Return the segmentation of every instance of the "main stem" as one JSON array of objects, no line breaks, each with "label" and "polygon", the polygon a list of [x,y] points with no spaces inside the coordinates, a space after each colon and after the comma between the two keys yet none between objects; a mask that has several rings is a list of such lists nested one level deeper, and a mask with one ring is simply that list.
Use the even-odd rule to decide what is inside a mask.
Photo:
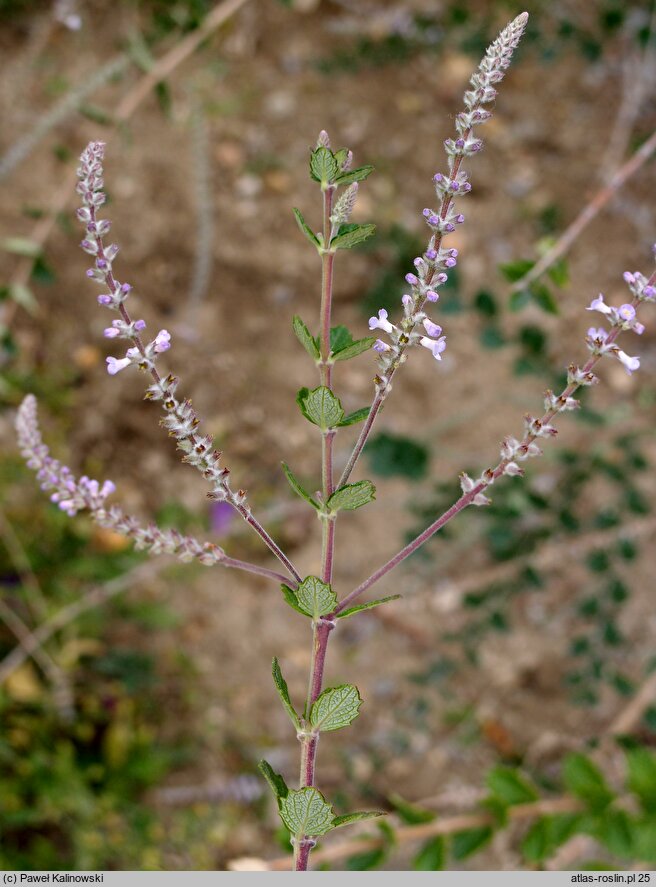
[{"label": "main stem", "polygon": [[[335,254],[329,250],[332,233],[331,216],[334,190],[330,186],[323,191],[323,226],[322,283],[320,318],[320,361],[319,365],[321,385],[332,390],[332,365],[329,360],[331,350],[330,337],[333,285],[333,270]],[[334,625],[334,621],[321,619],[313,624],[312,654],[305,711],[306,722],[308,721],[311,707],[321,693],[322,689],[328,640]],[[300,787],[313,786],[315,781],[316,758],[319,738],[318,734],[309,733],[302,736],[302,746],[300,776]],[[332,583],[335,537],[335,517],[322,516],[322,560],[321,579],[328,584]],[[333,478],[333,441],[336,431],[328,429],[322,432],[322,496],[325,504],[335,488]],[[307,871],[314,840],[304,835],[296,839],[294,846],[294,871]]]}]

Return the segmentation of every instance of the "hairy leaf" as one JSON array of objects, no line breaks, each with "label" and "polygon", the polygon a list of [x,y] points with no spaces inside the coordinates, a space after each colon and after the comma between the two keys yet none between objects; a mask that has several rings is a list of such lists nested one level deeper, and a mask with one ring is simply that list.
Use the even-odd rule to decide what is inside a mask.
[{"label": "hairy leaf", "polygon": [[277,799],[284,799],[288,794],[289,790],[282,776],[274,771],[270,765],[266,760],[261,760],[258,765],[258,768],[270,786]]},{"label": "hairy leaf", "polygon": [[363,224],[348,223],[341,225],[337,233],[330,243],[330,249],[349,249],[362,242],[374,234],[375,230],[375,225],[369,223]]},{"label": "hairy leaf", "polygon": [[376,811],[369,811],[365,812],[356,812],[335,817],[333,821],[333,827],[336,828],[351,824],[351,823],[374,819],[386,815],[385,813]]},{"label": "hairy leaf", "polygon": [[513,805],[527,803],[537,800],[538,796],[537,792],[515,768],[502,766],[496,766],[487,775],[486,782],[488,787],[495,797],[507,805]]},{"label": "hairy leaf", "polygon": [[290,790],[285,798],[280,798],[279,804],[280,816],[292,835],[299,837],[304,836],[317,836],[325,834],[333,828],[334,813],[331,806],[326,801],[322,794],[315,787],[306,787],[298,790]]},{"label": "hairy leaf", "polygon": [[320,146],[312,152],[310,160],[310,175],[313,180],[321,183],[323,186],[333,182],[339,173],[339,169],[338,164],[331,150],[326,147]]},{"label": "hairy leaf", "polygon": [[321,247],[321,243],[319,239],[306,222],[302,214],[299,209],[293,207],[293,212],[300,230],[303,233],[310,243],[317,247]]},{"label": "hairy leaf", "polygon": [[370,407],[366,407],[357,410],[345,416],[343,420],[338,423],[338,427],[345,427],[354,424],[356,424],[364,420],[368,417],[370,411]]},{"label": "hairy leaf", "polygon": [[348,510],[354,510],[367,504],[375,499],[375,487],[371,481],[363,480],[343,486],[334,492],[329,498],[326,504],[329,511]]},{"label": "hairy leaf", "polygon": [[281,588],[284,599],[288,605],[301,614],[305,616],[310,615],[300,606],[295,592],[291,588],[282,583]]},{"label": "hairy leaf", "polygon": [[364,165],[355,169],[342,172],[336,179],[337,184],[342,185],[347,185],[355,182],[359,182],[364,180],[374,171],[374,167],[370,165]]},{"label": "hairy leaf", "polygon": [[333,352],[332,356],[332,360],[335,361],[347,360],[357,356],[365,351],[370,350],[376,340],[375,337],[367,337],[356,341],[338,351]]},{"label": "hairy leaf", "polygon": [[563,770],[563,779],[566,786],[573,795],[586,803],[591,809],[598,810],[605,808],[614,798],[614,794],[608,786],[599,768],[586,755],[579,753],[571,753],[565,760]]},{"label": "hairy leaf", "polygon": [[313,576],[309,576],[300,584],[295,594],[298,605],[304,613],[316,619],[331,612],[337,604],[337,598],[330,585]]},{"label": "hairy leaf", "polygon": [[360,612],[376,607],[389,601],[395,600],[400,598],[401,594],[396,594],[371,601],[348,608],[338,614],[338,618],[345,618]]},{"label": "hairy leaf", "polygon": [[438,871],[444,869],[446,860],[446,843],[443,836],[438,835],[430,839],[424,843],[413,861],[413,869],[417,871]]},{"label": "hairy leaf", "polygon": [[[308,419],[323,430],[327,430],[338,425],[345,415],[339,400],[327,386],[320,386],[304,394],[301,408]],[[308,389],[300,389],[299,398],[304,390]]]},{"label": "hairy leaf", "polygon": [[325,690],[318,698],[312,706],[310,712],[310,723],[315,730],[327,732],[347,727],[357,717],[362,701],[359,692],[355,686],[348,684]]},{"label": "hairy leaf", "polygon": [[298,732],[301,728],[300,720],[291,702],[289,694],[288,686],[282,674],[278,660],[275,656],[272,663],[272,673],[275,686],[284,707]]},{"label": "hairy leaf", "polygon": [[464,859],[471,855],[480,849],[491,840],[493,833],[493,829],[489,826],[470,829],[455,833],[452,838],[451,849],[454,858],[459,861]]},{"label": "hairy leaf", "polygon": [[314,338],[310,333],[307,327],[298,315],[294,315],[292,322],[295,335],[311,357],[317,361],[320,357],[320,353]]},{"label": "hairy leaf", "polygon": [[286,477],[291,487],[298,496],[309,503],[318,510],[321,508],[318,502],[310,496],[310,494],[305,491],[293,474],[286,463],[282,462],[282,467]]}]

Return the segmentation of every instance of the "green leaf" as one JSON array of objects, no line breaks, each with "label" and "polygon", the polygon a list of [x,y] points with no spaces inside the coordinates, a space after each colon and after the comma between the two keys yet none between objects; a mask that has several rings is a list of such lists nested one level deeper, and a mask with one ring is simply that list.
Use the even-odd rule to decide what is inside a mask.
[{"label": "green leaf", "polygon": [[547,271],[548,276],[556,286],[562,288],[568,285],[569,281],[569,271],[567,262],[563,257],[552,264],[550,268]]},{"label": "green leaf", "polygon": [[513,292],[512,291],[509,302],[509,307],[512,312],[518,312],[527,306],[531,300],[531,292],[527,289]]},{"label": "green leaf", "polygon": [[326,732],[337,730],[347,726],[357,717],[362,701],[358,689],[353,685],[346,684],[323,691],[310,709],[310,722],[314,730]]},{"label": "green leaf", "polygon": [[502,766],[495,766],[488,774],[486,780],[487,785],[493,795],[507,805],[513,805],[527,803],[537,800],[539,794],[523,777],[515,768]]},{"label": "green leaf", "polygon": [[347,360],[357,356],[366,351],[370,350],[376,340],[375,337],[367,337],[356,341],[338,351],[334,351],[331,355],[332,360],[335,361]]},{"label": "green leaf", "polygon": [[291,719],[298,732],[301,730],[301,725],[300,720],[291,702],[287,683],[282,675],[278,659],[274,657],[272,664],[272,674],[275,686],[284,707]]},{"label": "green leaf", "polygon": [[304,417],[309,421],[314,423],[307,410],[306,405],[306,400],[309,395],[310,391],[307,387],[302,387],[297,393],[296,397],[296,401]]},{"label": "green leaf", "polygon": [[346,161],[348,157],[349,153],[349,148],[341,148],[334,152],[334,156],[341,170],[343,165]]},{"label": "green leaf", "polygon": [[396,594],[361,604],[355,606],[347,609],[337,614],[338,618],[346,618],[356,613],[370,609],[390,601],[401,598],[401,594]]},{"label": "green leaf", "polygon": [[451,851],[454,858],[459,861],[462,860],[476,852],[484,846],[491,840],[493,833],[493,829],[489,826],[484,826],[455,833],[452,838],[451,845]]},{"label": "green leaf", "polygon": [[320,146],[312,152],[310,160],[310,175],[313,180],[319,182],[324,186],[333,182],[339,173],[339,169],[338,164],[332,152],[326,147]]},{"label": "green leaf", "polygon": [[521,851],[528,862],[539,863],[552,856],[556,849],[571,837],[577,827],[580,817],[572,814],[549,816],[542,817],[532,824],[521,843]]},{"label": "green leaf", "polygon": [[372,869],[383,863],[387,855],[387,848],[378,848],[376,849],[352,856],[347,859],[346,866],[346,871],[366,871]]},{"label": "green leaf", "polygon": [[282,462],[282,467],[286,477],[291,487],[298,496],[309,503],[319,511],[321,508],[320,504],[307,493],[297,480],[285,462]]},{"label": "green leaf", "polygon": [[606,810],[599,816],[594,835],[611,853],[625,859],[631,858],[633,854],[633,837],[634,823],[626,810],[616,809]]},{"label": "green leaf", "polygon": [[326,505],[329,510],[333,512],[340,510],[354,510],[367,504],[375,499],[375,487],[371,481],[363,480],[343,486],[334,492],[327,501]]},{"label": "green leaf", "polygon": [[40,244],[27,238],[19,237],[9,237],[0,240],[0,248],[8,252],[18,255],[31,258],[36,258],[42,252],[42,248]]},{"label": "green leaf", "polygon": [[306,616],[310,615],[300,606],[295,593],[291,588],[282,583],[281,588],[283,596],[287,604],[302,615]]},{"label": "green leaf", "polygon": [[317,346],[314,338],[310,333],[307,327],[298,315],[294,315],[292,322],[294,332],[297,338],[311,357],[315,360],[320,359],[320,352]]},{"label": "green leaf", "polygon": [[656,813],[656,755],[645,748],[634,748],[625,750],[628,771],[627,778],[627,786],[639,799],[644,810],[650,813]]},{"label": "green leaf", "polygon": [[633,853],[635,859],[646,862],[656,862],[656,819],[652,818],[635,823],[634,828],[634,846]]},{"label": "green leaf", "polygon": [[279,800],[280,816],[292,835],[297,837],[322,835],[332,830],[334,817],[331,805],[327,803],[322,794],[315,787],[307,787],[297,790],[290,790],[287,795]]},{"label": "green leaf", "polygon": [[425,476],[428,465],[429,453],[427,447],[412,439],[383,432],[370,440],[365,447],[365,453],[369,458],[372,471],[381,476],[402,476],[417,480]]},{"label": "green leaf", "polygon": [[531,285],[530,290],[531,295],[536,304],[547,313],[555,315],[559,315],[559,307],[553,295],[547,286],[541,283],[537,282]]},{"label": "green leaf", "polygon": [[347,327],[343,325],[339,325],[330,329],[330,349],[332,353],[340,351],[353,343],[353,338]]},{"label": "green leaf", "polygon": [[384,812],[372,811],[365,812],[356,812],[335,817],[333,821],[333,828],[338,828],[356,822],[368,820],[380,817],[386,815]]},{"label": "green leaf", "polygon": [[614,794],[607,785],[600,770],[588,757],[581,753],[573,753],[566,757],[563,769],[563,779],[566,786],[573,795],[583,801],[593,810],[599,810],[604,808],[614,799]]},{"label": "green leaf", "polygon": [[398,794],[392,794],[389,798],[389,800],[400,819],[406,824],[413,825],[425,823],[433,821],[437,816],[434,812],[408,802]]},{"label": "green leaf", "polygon": [[412,864],[413,870],[420,871],[438,871],[444,869],[446,861],[446,844],[443,836],[438,835],[430,839],[424,843],[415,857]]},{"label": "green leaf", "polygon": [[288,795],[289,790],[282,776],[274,771],[270,765],[266,760],[261,760],[258,765],[258,768],[270,786],[276,798],[283,799]]},{"label": "green leaf", "polygon": [[330,243],[330,249],[349,249],[367,239],[375,233],[375,225],[369,223],[363,224],[348,223],[340,225],[337,233]]},{"label": "green leaf", "polygon": [[366,407],[355,411],[345,417],[342,421],[338,423],[338,427],[344,427],[361,422],[367,418],[370,411],[370,407]]},{"label": "green leaf", "polygon": [[535,262],[531,260],[520,259],[513,262],[499,265],[499,269],[508,282],[516,282],[523,278],[534,266]]},{"label": "green leaf", "polygon": [[[339,400],[327,386],[320,386],[312,390],[300,389],[297,399],[306,418],[324,431],[337,426],[344,416],[344,412]],[[308,392],[302,396],[303,404],[299,400],[302,392]]]},{"label": "green leaf", "polygon": [[338,185],[347,185],[355,182],[359,182],[364,180],[374,171],[374,167],[370,165],[364,165],[355,169],[342,172],[335,180]]},{"label": "green leaf", "polygon": [[316,619],[331,612],[337,604],[337,598],[330,586],[314,576],[309,576],[300,584],[295,594],[297,603],[304,613]]},{"label": "green leaf", "polygon": [[308,225],[299,209],[294,207],[293,212],[298,225],[301,231],[311,244],[318,248],[321,248],[321,242],[317,236]]}]

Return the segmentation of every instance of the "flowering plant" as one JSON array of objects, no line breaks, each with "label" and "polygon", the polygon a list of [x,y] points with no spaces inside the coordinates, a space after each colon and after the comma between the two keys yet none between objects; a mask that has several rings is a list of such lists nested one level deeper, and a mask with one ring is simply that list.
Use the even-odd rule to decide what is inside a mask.
[{"label": "flowering plant", "polygon": [[[129,536],[140,549],[256,573],[281,585],[284,602],[312,623],[312,654],[307,696],[302,709],[293,703],[278,660],[273,659],[273,681],[301,746],[300,785],[295,790],[264,760],[260,767],[275,796],[282,821],[291,833],[295,870],[306,870],[317,838],[338,827],[382,815],[375,811],[337,815],[317,786],[316,766],[319,735],[346,727],[357,717],[362,702],[358,689],[350,683],[324,688],[324,671],[329,639],[341,620],[394,599],[400,595],[362,602],[360,597],[469,505],[488,505],[488,488],[504,475],[522,475],[521,462],[541,454],[539,440],[558,433],[553,423],[558,413],[577,409],[576,389],[597,383],[596,365],[603,356],[614,357],[632,374],[641,362],[620,349],[617,340],[622,331],[644,332],[636,312],[642,302],[656,302],[656,272],[648,278],[638,272],[624,274],[632,298],[618,308],[608,305],[600,294],[587,309],[603,314],[610,328],[589,328],[586,341],[591,356],[582,366],[570,365],[566,387],[559,395],[546,391],[543,416],[525,415],[523,437],[505,437],[498,462],[475,478],[460,474],[462,495],[418,535],[354,589],[339,598],[334,588],[335,528],[340,512],[362,508],[375,497],[375,486],[367,479],[351,482],[351,476],[398,371],[417,344],[441,362],[447,343],[442,327],[428,316],[459,257],[458,251],[445,245],[445,239],[465,221],[458,202],[473,189],[463,164],[484,147],[476,129],[492,116],[489,109],[529,19],[525,12],[510,23],[488,49],[464,96],[464,109],[456,118],[456,137],[445,140],[448,168],[433,177],[438,208],[422,210],[430,232],[425,252],[414,260],[414,270],[406,274],[407,291],[401,298],[401,318],[394,324],[384,308],[369,320],[369,330],[377,334],[354,340],[341,327],[331,328],[334,264],[338,251],[351,248],[373,235],[374,225],[350,222],[360,186],[373,171],[369,165],[354,167],[352,152],[344,148],[333,150],[327,133],[322,131],[310,159],[310,176],[320,187],[322,198],[322,230],[316,233],[298,210],[294,210],[299,228],[321,258],[322,278],[319,333],[315,336],[299,316],[293,318],[294,332],[318,369],[319,385],[299,389],[297,400],[302,415],[319,430],[321,438],[321,490],[313,494],[304,489],[285,462],[283,468],[292,490],[314,510],[322,527],[322,562],[320,575],[303,575],[254,515],[243,488],[233,489],[230,473],[189,400],[178,395],[179,378],[159,370],[159,360],[171,347],[171,334],[163,328],[150,341],[145,337],[146,321],[132,318],[127,306],[132,286],[117,279],[113,269],[119,246],[105,243],[112,224],[99,216],[106,198],[103,189],[104,143],[91,141],[81,156],[77,190],[83,203],[76,213],[86,232],[81,247],[95,261],[86,275],[103,288],[97,302],[117,315],[105,331],[105,337],[129,342],[123,357],[106,357],[110,376],[135,366],[148,376],[146,399],[159,402],[164,413],[161,423],[175,440],[184,460],[201,473],[209,485],[208,497],[232,507],[258,535],[279,562],[278,570],[229,557],[219,546],[152,525],[146,527],[105,500],[117,490],[112,482],[75,477],[70,469],[51,457],[38,429],[35,398],[29,394],[18,411],[17,428],[21,450],[54,503],[71,516],[85,508],[99,524]],[[378,361],[371,406],[347,415],[334,389],[333,372],[337,363],[374,350]],[[361,423],[362,429],[338,480],[334,472],[333,443],[338,430]]]}]

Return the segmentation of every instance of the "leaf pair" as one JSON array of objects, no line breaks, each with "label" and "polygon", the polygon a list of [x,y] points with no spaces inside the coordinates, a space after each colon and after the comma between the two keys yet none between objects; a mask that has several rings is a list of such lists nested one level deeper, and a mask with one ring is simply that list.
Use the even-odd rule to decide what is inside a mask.
[{"label": "leaf pair", "polygon": [[[375,341],[375,337],[367,337],[354,341],[350,332],[345,326],[341,325],[330,329],[330,351],[329,362],[333,362],[350,359],[370,349]],[[292,322],[295,335],[313,360],[319,361],[321,357],[318,337],[312,336],[307,326],[298,315],[294,315]]]}]

